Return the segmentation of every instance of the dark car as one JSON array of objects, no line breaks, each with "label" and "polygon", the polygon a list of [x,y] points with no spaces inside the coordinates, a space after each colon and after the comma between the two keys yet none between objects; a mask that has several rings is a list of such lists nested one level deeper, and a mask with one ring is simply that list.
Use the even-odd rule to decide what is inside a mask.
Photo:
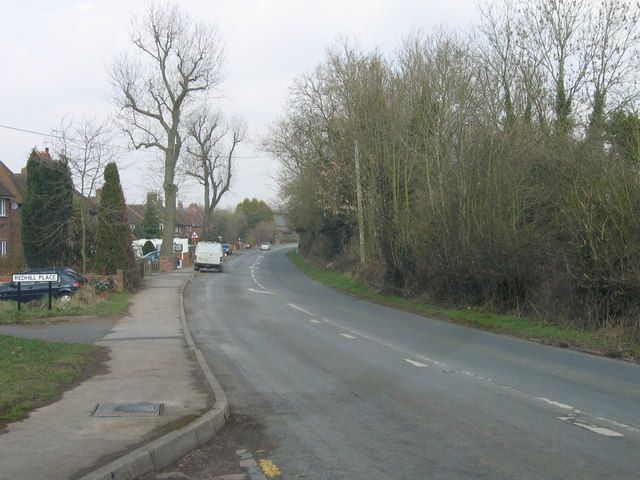
[{"label": "dark car", "polygon": [[148,253],[141,258],[146,261],[150,261],[153,264],[157,263],[159,258],[160,252],[156,250],[155,250]]},{"label": "dark car", "polygon": [[[50,268],[45,268],[31,269],[20,274],[49,273],[54,273],[58,274],[58,282],[52,282],[51,286],[52,292],[52,296],[67,301],[86,281],[84,278],[68,267],[54,267]],[[40,282],[29,281],[20,283],[20,298],[22,302],[26,302],[47,296],[49,291],[49,282],[46,281]],[[0,300],[18,300],[18,283],[12,282],[0,285]]]},{"label": "dark car", "polygon": [[224,255],[231,255],[232,253],[232,252],[230,244],[221,244]]}]

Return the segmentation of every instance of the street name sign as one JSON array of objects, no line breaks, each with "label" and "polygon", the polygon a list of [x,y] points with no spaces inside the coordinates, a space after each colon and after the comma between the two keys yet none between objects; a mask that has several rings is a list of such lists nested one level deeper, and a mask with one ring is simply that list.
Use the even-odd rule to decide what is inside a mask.
[{"label": "street name sign", "polygon": [[24,273],[26,274],[12,274],[12,281],[17,283],[22,282],[58,282],[58,273],[38,273],[30,274]]}]

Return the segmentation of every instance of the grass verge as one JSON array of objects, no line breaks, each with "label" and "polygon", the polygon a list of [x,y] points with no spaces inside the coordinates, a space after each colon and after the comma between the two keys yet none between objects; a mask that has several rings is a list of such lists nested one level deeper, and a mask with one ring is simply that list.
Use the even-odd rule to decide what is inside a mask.
[{"label": "grass verge", "polygon": [[89,288],[85,287],[73,296],[69,302],[65,303],[55,299],[51,310],[47,310],[47,298],[23,304],[19,312],[17,308],[17,301],[0,301],[0,324],[24,324],[41,323],[48,318],[76,316],[90,316],[113,317],[121,315],[127,308],[130,302],[128,293],[122,292],[113,292],[104,297],[97,294]]},{"label": "grass verge", "polygon": [[364,282],[354,279],[343,273],[324,269],[313,264],[299,255],[294,249],[286,253],[290,261],[300,270],[314,280],[349,294],[381,304],[413,313],[447,320],[469,326],[539,341],[561,347],[569,347],[597,354],[640,361],[640,344],[625,336],[623,332],[605,329],[596,331],[591,331],[554,324],[549,322],[532,318],[483,312],[475,309],[455,310],[419,302],[415,300],[374,291]]},{"label": "grass verge", "polygon": [[0,407],[0,431],[9,423],[24,418],[29,412],[49,403],[59,395],[65,388],[79,380],[87,371],[89,366],[96,364],[95,360],[105,353],[100,347],[78,344],[53,343],[36,340],[30,340],[0,335]]}]

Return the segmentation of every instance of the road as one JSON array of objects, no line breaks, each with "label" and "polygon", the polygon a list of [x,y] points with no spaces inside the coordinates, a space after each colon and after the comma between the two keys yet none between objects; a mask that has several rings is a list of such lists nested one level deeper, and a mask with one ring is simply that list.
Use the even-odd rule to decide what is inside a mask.
[{"label": "road", "polygon": [[[640,473],[640,366],[493,334],[401,312],[344,295],[308,279],[287,261],[284,248],[265,252],[243,252],[226,265],[224,273],[200,273],[185,290],[185,308],[196,341],[228,395],[234,417],[228,433],[219,438],[215,458],[207,458],[209,472],[246,474],[251,478],[265,478],[280,471],[280,478],[341,479],[637,479]],[[262,460],[264,476],[254,465]]]}]

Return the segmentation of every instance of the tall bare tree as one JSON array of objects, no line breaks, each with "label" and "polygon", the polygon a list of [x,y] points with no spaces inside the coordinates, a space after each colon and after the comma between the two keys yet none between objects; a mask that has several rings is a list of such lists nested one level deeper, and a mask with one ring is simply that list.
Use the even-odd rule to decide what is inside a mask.
[{"label": "tall bare tree", "polygon": [[601,0],[598,8],[592,33],[595,50],[589,72],[591,78],[589,95],[592,108],[589,121],[591,130],[599,131],[604,127],[606,102],[615,102],[614,108],[629,106],[639,96],[635,83],[638,79],[638,60],[640,41],[640,28],[638,24],[640,17],[640,5],[618,0]]},{"label": "tall bare tree", "polygon": [[119,108],[122,127],[135,148],[152,148],[160,150],[164,158],[164,174],[163,187],[166,205],[165,223],[161,256],[171,256],[175,224],[177,187],[176,180],[176,168],[183,144],[184,134],[183,121],[196,101],[210,94],[221,82],[223,78],[224,48],[216,29],[189,16],[176,4],[163,4],[153,3],[143,18],[133,22],[130,36],[135,50],[135,56],[124,56],[117,58],[109,69],[116,104]]},{"label": "tall bare tree", "polygon": [[556,132],[563,135],[572,133],[572,115],[577,97],[584,86],[588,71],[594,56],[595,47],[592,35],[592,25],[590,11],[592,4],[587,0],[535,0],[524,3],[521,24],[523,43],[529,51],[530,57],[537,58],[550,77],[555,94],[555,116]]},{"label": "tall bare tree", "polygon": [[236,146],[246,139],[246,127],[242,121],[238,119],[225,123],[220,113],[212,111],[206,108],[201,108],[190,120],[187,127],[188,138],[186,148],[188,155],[185,162],[186,174],[193,178],[204,187],[203,231],[206,237],[210,232],[212,213],[224,195],[230,189]]}]

